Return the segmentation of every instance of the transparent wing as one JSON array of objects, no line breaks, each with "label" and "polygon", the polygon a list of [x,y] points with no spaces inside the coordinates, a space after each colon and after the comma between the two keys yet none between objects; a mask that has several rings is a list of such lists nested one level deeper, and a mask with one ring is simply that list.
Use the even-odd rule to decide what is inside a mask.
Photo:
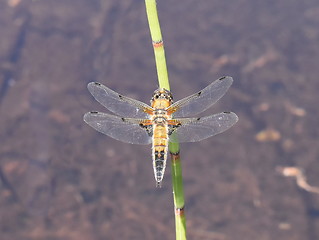
[{"label": "transparent wing", "polygon": [[234,125],[238,120],[237,114],[230,112],[225,112],[217,114],[200,118],[192,118],[176,119],[172,119],[179,125],[173,133],[170,138],[170,142],[197,142],[225,131]]},{"label": "transparent wing", "polygon": [[127,118],[123,118],[108,114],[99,112],[89,112],[84,115],[84,121],[96,130],[113,138],[120,141],[133,144],[150,144],[152,139],[151,135],[148,133],[147,129],[140,126],[139,123],[143,122],[143,120],[133,119]]},{"label": "transparent wing", "polygon": [[110,111],[117,115],[124,117],[141,118],[148,118],[148,113],[151,113],[152,109],[151,107],[144,103],[127,97],[121,95],[101,84],[96,82],[92,82],[88,84],[88,89],[93,96],[96,100]]},{"label": "transparent wing", "polygon": [[220,99],[226,92],[231,85],[233,81],[232,77],[226,76],[228,77],[223,77],[218,79],[212,83],[202,90],[197,93],[180,100],[176,102],[169,107],[168,107],[167,111],[172,113],[174,118],[181,117],[193,116],[200,113],[204,111],[210,107]]}]

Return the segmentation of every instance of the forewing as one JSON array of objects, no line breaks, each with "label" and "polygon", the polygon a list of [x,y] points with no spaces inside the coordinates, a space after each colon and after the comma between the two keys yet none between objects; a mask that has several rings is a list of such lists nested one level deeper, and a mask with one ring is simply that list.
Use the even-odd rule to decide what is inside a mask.
[{"label": "forewing", "polygon": [[151,136],[151,132],[147,132],[147,128],[140,127],[139,123],[141,123],[145,120],[132,119],[128,118],[123,118],[108,114],[99,112],[89,112],[84,115],[84,121],[96,130],[113,138],[120,141],[133,144],[150,144],[152,139]]},{"label": "forewing", "polygon": [[209,108],[221,98],[226,92],[231,85],[233,81],[232,77],[226,76],[228,77],[223,77],[218,79],[199,92],[176,102],[169,107],[168,107],[167,111],[172,113],[174,118],[181,117],[193,116],[202,112]]},{"label": "forewing", "polygon": [[96,82],[92,82],[88,84],[88,89],[93,96],[96,100],[110,111],[118,115],[123,117],[140,118],[148,118],[148,113],[152,113],[152,108],[146,104],[142,102],[126,97],[121,95],[101,84]]},{"label": "forewing", "polygon": [[176,130],[172,132],[175,133],[170,138],[170,142],[197,142],[225,131],[234,125],[238,120],[237,114],[230,112],[224,112],[217,114],[200,118],[194,118],[174,119],[172,120],[181,125],[176,127]]}]

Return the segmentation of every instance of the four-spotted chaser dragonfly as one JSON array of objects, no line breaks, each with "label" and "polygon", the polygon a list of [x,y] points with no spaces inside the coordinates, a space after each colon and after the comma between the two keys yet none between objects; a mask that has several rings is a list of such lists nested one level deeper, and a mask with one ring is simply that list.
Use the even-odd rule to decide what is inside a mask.
[{"label": "four-spotted chaser dragonfly", "polygon": [[238,120],[237,114],[230,112],[225,112],[203,117],[198,117],[184,118],[186,117],[193,116],[206,110],[219,100],[226,92],[231,85],[233,81],[231,77],[222,77],[212,83],[202,90],[194,94],[173,103],[173,99],[172,95],[168,90],[160,88],[155,91],[151,100],[151,106],[144,103],[119,94],[101,84],[96,82],[92,82],[88,84],[88,89],[95,99],[110,111],[119,116],[94,111],[84,114],[84,121],[96,130],[113,138],[120,141],[133,144],[148,144],[152,143],[152,156],[155,179],[158,187],[162,181],[165,169],[169,142],[197,142],[225,131],[235,124]]}]

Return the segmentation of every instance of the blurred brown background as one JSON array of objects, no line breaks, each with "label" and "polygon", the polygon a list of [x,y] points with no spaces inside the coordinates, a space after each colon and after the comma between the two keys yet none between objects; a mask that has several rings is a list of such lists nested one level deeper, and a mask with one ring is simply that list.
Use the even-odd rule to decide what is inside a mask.
[{"label": "blurred brown background", "polygon": [[[174,239],[174,216],[169,163],[161,190],[156,188],[151,162],[150,147],[122,143],[98,133],[83,122],[83,113],[93,110],[107,111],[91,98],[86,86],[89,81],[98,81],[120,93],[147,102],[157,87],[155,64],[143,1],[124,0],[0,0],[0,235],[1,240],[74,240],[135,239]],[[227,1],[207,0],[191,1],[158,0],[159,15],[164,39],[171,86],[175,99],[179,99],[200,90],[219,77],[230,74],[234,79],[234,84],[225,96],[206,114],[232,110],[238,114],[240,121],[225,133],[201,142],[181,145],[186,199],[186,213],[189,239],[236,240],[314,240],[319,239],[319,196],[299,189],[293,178],[285,178],[276,171],[277,166],[295,166],[303,168],[311,185],[319,186],[319,117],[318,100],[319,78],[319,2],[315,0],[298,1],[286,0],[279,1],[231,0]]]}]

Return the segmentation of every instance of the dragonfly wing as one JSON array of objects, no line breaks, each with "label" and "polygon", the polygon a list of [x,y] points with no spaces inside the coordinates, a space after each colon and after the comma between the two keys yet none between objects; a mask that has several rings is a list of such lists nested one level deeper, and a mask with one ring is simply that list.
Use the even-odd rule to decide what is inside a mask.
[{"label": "dragonfly wing", "polygon": [[89,112],[84,115],[84,121],[96,130],[113,138],[120,141],[133,144],[150,144],[152,140],[152,132],[150,128],[151,125],[148,127],[141,124],[145,120],[141,119],[137,119],[123,118],[108,114],[99,112]]},{"label": "dragonfly wing", "polygon": [[142,102],[126,97],[121,95],[101,84],[96,82],[92,82],[88,84],[88,89],[93,96],[96,100],[110,111],[118,115],[123,117],[142,118],[148,118],[148,113],[152,113],[152,108],[146,104]]},{"label": "dragonfly wing", "polygon": [[180,100],[176,102],[169,107],[168,107],[167,111],[172,113],[175,118],[185,117],[193,115],[193,116],[204,111],[210,107],[220,99],[226,92],[231,85],[233,81],[232,77],[226,76],[228,77],[223,77],[218,79],[212,83],[202,90],[197,93]]},{"label": "dragonfly wing", "polygon": [[170,142],[197,142],[225,131],[235,124],[238,120],[237,114],[230,112],[225,112],[217,114],[199,118],[193,118],[173,119],[176,123],[176,130],[173,131],[174,134],[170,137]]}]

